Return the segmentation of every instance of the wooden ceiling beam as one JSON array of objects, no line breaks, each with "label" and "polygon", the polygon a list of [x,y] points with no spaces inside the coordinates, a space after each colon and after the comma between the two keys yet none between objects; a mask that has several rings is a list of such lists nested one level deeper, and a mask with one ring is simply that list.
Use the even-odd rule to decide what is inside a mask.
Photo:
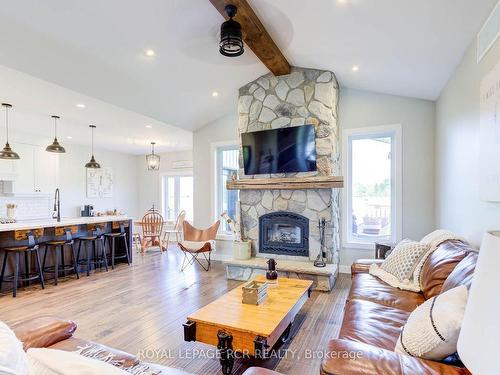
[{"label": "wooden ceiling beam", "polygon": [[231,4],[237,7],[237,13],[234,19],[241,24],[244,42],[275,76],[285,75],[290,73],[290,65],[261,22],[249,4],[247,0],[209,0],[216,9],[227,19],[228,18],[224,10],[225,5]]}]

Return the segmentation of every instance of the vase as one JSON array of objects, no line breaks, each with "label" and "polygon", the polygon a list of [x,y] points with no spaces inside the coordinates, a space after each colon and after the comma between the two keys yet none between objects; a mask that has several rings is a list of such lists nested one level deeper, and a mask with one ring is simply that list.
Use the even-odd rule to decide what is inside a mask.
[{"label": "vase", "polygon": [[247,260],[251,258],[251,241],[234,241],[233,244],[233,259],[238,260]]}]

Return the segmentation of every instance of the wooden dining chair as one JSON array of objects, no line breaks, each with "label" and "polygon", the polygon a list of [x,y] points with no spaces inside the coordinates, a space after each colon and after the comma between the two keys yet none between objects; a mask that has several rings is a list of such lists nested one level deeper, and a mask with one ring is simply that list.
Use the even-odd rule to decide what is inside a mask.
[{"label": "wooden dining chair", "polygon": [[[178,242],[179,247],[183,253],[184,257],[180,271],[184,271],[187,267],[191,265],[196,261],[205,271],[209,271],[211,264],[211,260],[210,255],[213,250],[215,245],[215,241],[218,230],[220,224],[220,220],[205,230],[199,229],[192,226],[189,222],[185,221],[183,223],[183,231],[184,239],[182,242]],[[197,258],[202,254],[207,264],[207,267]]]},{"label": "wooden dining chair", "polygon": [[163,217],[158,211],[154,210],[149,210],[143,217],[141,221],[142,232],[141,239],[141,252],[144,253],[148,246],[159,246],[161,251],[165,250],[161,242],[161,236],[163,228],[164,222]]},{"label": "wooden dining chair", "polygon": [[168,230],[168,229],[164,231],[162,243],[167,250],[170,240],[170,236],[174,234],[176,238],[176,242],[181,242],[183,238],[182,236],[183,234],[183,225],[186,215],[186,211],[182,210],[178,215],[175,222],[173,229]]}]

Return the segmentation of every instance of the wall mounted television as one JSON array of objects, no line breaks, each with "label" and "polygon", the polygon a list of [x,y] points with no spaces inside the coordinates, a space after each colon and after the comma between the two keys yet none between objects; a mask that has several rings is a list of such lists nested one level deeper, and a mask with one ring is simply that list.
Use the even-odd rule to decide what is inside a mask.
[{"label": "wall mounted television", "polygon": [[242,134],[242,146],[244,169],[246,175],[281,173],[308,172],[317,170],[316,162],[315,131],[313,125],[302,125],[304,126],[291,127],[245,133]]}]

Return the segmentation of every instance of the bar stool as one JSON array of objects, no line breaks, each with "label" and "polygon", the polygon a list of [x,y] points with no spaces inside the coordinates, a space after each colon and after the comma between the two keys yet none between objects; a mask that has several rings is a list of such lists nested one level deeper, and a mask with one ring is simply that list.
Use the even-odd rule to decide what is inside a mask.
[{"label": "bar stool", "polygon": [[[40,262],[39,251],[39,246],[36,242],[33,233],[29,232],[27,235],[27,245],[2,248],[5,252],[0,279],[0,291],[3,282],[13,282],[13,297],[16,297],[18,282],[27,282],[39,279],[43,290],[45,287],[41,263]],[[7,260],[9,254],[13,254],[15,258],[14,265],[14,271],[13,275],[5,276],[5,272]],[[38,269],[38,273],[30,273],[31,268],[29,254],[34,253]],[[24,254],[25,277],[20,277],[19,274],[20,254]]]},{"label": "bar stool", "polygon": [[[56,240],[48,241],[44,243],[45,247],[45,251],[43,259],[42,269],[44,273],[54,273],[54,285],[58,285],[58,277],[60,272],[62,272],[64,277],[66,276],[66,272],[73,271],[75,272],[77,279],[79,279],[79,274],[78,270],[77,259],[74,247],[74,241],[72,237],[72,233],[70,228],[65,228],[65,240]],[[68,246],[71,248],[72,260],[72,265],[65,265],[64,252],[66,246]],[[47,254],[50,249],[54,249],[54,266],[45,266],[46,262]],[[59,269],[59,262],[58,249],[60,250],[61,266]],[[56,236],[57,234],[57,227],[56,229]]]},{"label": "bar stool", "polygon": [[[98,264],[100,267],[104,264],[106,272],[108,272],[108,264],[106,255],[104,238],[103,234],[98,226],[95,226],[92,231],[91,235],[79,237],[79,244],[77,257],[77,261],[78,265],[86,266],[86,275],[89,276],[92,263],[96,267]],[[80,261],[80,255],[82,244],[83,242],[86,254],[86,259]],[[99,246],[101,249],[101,255],[99,255]],[[92,256],[91,251],[90,247],[92,247]]]},{"label": "bar stool", "polygon": [[[121,222],[119,226],[120,232],[107,233],[103,235],[108,239],[109,246],[111,250],[111,266],[114,270],[115,259],[122,259],[126,258],[129,266],[130,264],[130,258],[129,251],[126,234],[125,229],[125,225]],[[115,256],[115,250],[116,246],[122,238],[124,243],[125,251],[125,255]]]}]

